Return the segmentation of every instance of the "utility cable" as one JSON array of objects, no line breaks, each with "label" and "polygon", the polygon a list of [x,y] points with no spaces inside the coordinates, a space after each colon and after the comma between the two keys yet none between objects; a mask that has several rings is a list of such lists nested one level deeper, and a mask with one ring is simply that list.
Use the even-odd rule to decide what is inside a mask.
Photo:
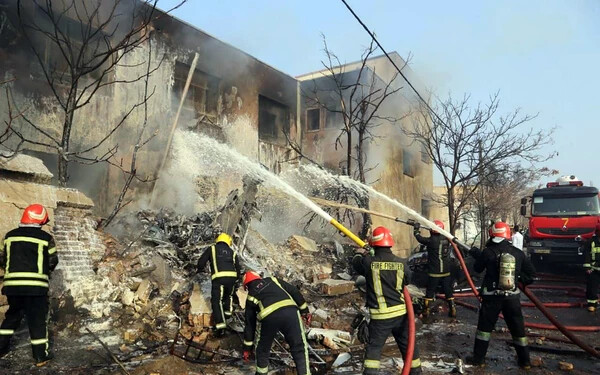
[{"label": "utility cable", "polygon": [[422,96],[419,92],[408,79],[397,65],[389,55],[377,39],[375,35],[366,25],[349,5],[346,0],[341,0],[342,2],[351,13],[354,17],[361,25],[385,55],[401,76],[415,93],[419,99],[423,102],[430,112],[436,117],[438,121],[445,125],[445,123],[440,117],[432,108],[429,104]]}]

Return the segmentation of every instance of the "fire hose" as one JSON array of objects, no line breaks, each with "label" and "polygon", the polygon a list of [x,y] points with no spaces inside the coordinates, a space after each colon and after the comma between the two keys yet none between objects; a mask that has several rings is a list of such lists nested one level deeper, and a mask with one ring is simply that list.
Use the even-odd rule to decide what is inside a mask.
[{"label": "fire hose", "polygon": [[[594,330],[599,327],[588,328],[580,327],[566,327],[556,320],[549,312],[546,308],[528,288],[520,288],[524,293],[545,316],[550,320],[553,325],[548,325],[532,323],[525,323],[526,327],[545,329],[550,329],[547,327],[554,327],[574,343],[587,352],[595,357],[600,358],[600,352],[591,347],[569,332],[575,328],[581,328],[585,330]],[[457,240],[452,234],[440,228],[435,228],[438,232],[448,238],[453,247],[456,256],[460,263],[462,269],[475,296],[480,299],[479,293],[472,280],[461,253],[456,244]],[[355,241],[360,247],[365,247],[365,243],[328,215],[328,221],[343,233]],[[411,360],[413,358],[407,356],[402,374],[405,374],[406,369],[410,370]],[[403,220],[394,217],[394,221],[403,222],[412,226],[413,221]],[[409,313],[409,325],[414,326],[414,312],[411,317]],[[569,294],[575,291],[581,291],[576,288],[566,288]],[[414,344],[414,336],[409,336],[409,346]],[[421,218],[421,220],[427,222],[433,228],[433,223],[425,219]],[[389,215],[380,214],[378,216],[389,217]],[[530,326],[535,324],[535,327]]]},{"label": "fire hose", "polygon": [[[571,331],[578,331],[593,332],[600,331],[600,327],[584,326],[575,326],[567,327],[563,325],[556,319],[527,287],[519,287],[524,293],[546,317],[553,325],[533,323],[525,323],[525,326],[530,328],[547,329],[553,329],[549,327],[554,327],[557,329],[570,340],[578,346],[593,356],[600,358],[600,353],[592,347],[587,344],[574,335]],[[460,251],[454,241],[450,240],[461,265],[474,294],[479,298],[478,292],[475,287],[469,272],[464,263]],[[554,288],[557,289],[564,289],[573,290],[572,286],[565,288]],[[542,285],[542,287],[550,287],[552,286]]]},{"label": "fire hose", "polygon": [[[412,363],[412,359],[414,352],[416,331],[415,326],[415,322],[414,311],[411,298],[407,288],[403,288],[403,295],[405,300],[405,304],[407,308],[408,326],[408,340],[406,353],[404,359],[403,369],[401,373],[403,375],[408,375],[411,369]],[[354,241],[359,246],[363,249],[368,247],[367,243],[366,243],[336,220],[332,218],[328,221],[337,229],[346,236]]]},{"label": "fire hose", "polygon": [[[549,308],[580,308],[585,306],[585,303],[579,302],[546,302],[548,303],[543,303],[544,307]],[[457,298],[473,297],[476,296],[472,293],[454,293],[452,297]],[[529,302],[521,302],[521,307],[536,307],[535,303]],[[435,296],[438,298],[444,298],[444,295],[438,294]]]}]

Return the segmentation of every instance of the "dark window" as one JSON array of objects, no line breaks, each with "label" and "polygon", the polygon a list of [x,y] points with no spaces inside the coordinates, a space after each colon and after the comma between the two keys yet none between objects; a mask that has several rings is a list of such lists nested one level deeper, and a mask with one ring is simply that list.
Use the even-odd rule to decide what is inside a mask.
[{"label": "dark window", "polygon": [[320,130],[320,110],[321,109],[318,108],[314,109],[308,109],[306,112],[307,124],[307,128],[309,131],[313,131]]},{"label": "dark window", "polygon": [[405,150],[403,150],[403,171],[404,175],[406,175],[410,177],[414,177],[415,176],[415,172],[413,156],[409,151]]},{"label": "dark window", "polygon": [[343,127],[343,116],[341,113],[328,111],[326,116],[325,127],[328,128],[335,128],[339,129]]},{"label": "dark window", "polygon": [[[201,71],[196,70],[193,75],[184,103],[184,109],[191,111],[196,115],[216,116],[217,112],[219,79]],[[190,66],[176,61],[174,80],[174,85],[173,90],[179,99],[182,95],[190,68]]]},{"label": "dark window", "polygon": [[422,144],[420,144],[421,148],[421,161],[427,164],[431,163],[430,162],[430,158],[426,146]]},{"label": "dark window", "polygon": [[286,134],[289,134],[289,110],[287,106],[265,97],[259,95],[259,139],[263,141],[267,141],[285,144],[286,140]]},{"label": "dark window", "polygon": [[423,217],[428,218],[430,217],[431,202],[430,200],[422,199],[421,202],[421,213]]},{"label": "dark window", "polygon": [[[81,21],[69,17],[64,14],[59,16],[55,14],[54,19],[56,26],[52,23],[50,18],[37,6],[34,12],[32,25],[40,30],[32,34],[35,48],[39,51],[45,67],[56,80],[55,83],[62,84],[70,84],[70,61],[80,71],[86,69],[97,68],[82,77],[83,79],[94,80],[102,79],[102,83],[114,79],[113,56],[106,56],[108,50],[107,41],[111,38],[103,30],[99,30]],[[43,35],[48,32],[53,33],[57,32],[60,36],[60,47],[49,38]],[[66,59],[61,48],[67,56]]]}]

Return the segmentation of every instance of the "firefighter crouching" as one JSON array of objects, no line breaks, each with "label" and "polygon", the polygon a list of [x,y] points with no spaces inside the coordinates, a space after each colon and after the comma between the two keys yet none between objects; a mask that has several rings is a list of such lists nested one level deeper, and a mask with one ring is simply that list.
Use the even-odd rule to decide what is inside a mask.
[{"label": "firefighter crouching", "polygon": [[[449,316],[453,318],[456,317],[456,307],[453,296],[453,282],[451,273],[450,241],[432,228],[430,237],[424,237],[419,234],[420,225],[417,221],[414,225],[414,235],[418,242],[426,246],[428,257],[428,278],[425,301],[425,308],[423,314],[426,318],[430,311],[430,304],[433,300],[438,286],[441,282],[444,291],[449,311]],[[444,229],[443,221],[438,220],[433,221],[439,228]]]},{"label": "firefighter crouching", "polygon": [[473,356],[466,360],[475,366],[483,366],[488,348],[491,336],[501,311],[512,336],[518,359],[518,365],[522,368],[527,369],[531,367],[528,345],[520,302],[520,294],[517,283],[521,281],[525,286],[531,284],[535,276],[535,271],[532,264],[522,251],[509,244],[510,234],[510,228],[506,223],[497,222],[490,229],[490,235],[491,239],[483,251],[472,250],[471,254],[477,259],[474,268],[476,272],[486,271],[481,290],[482,301],[480,308]]},{"label": "firefighter crouching", "polygon": [[227,326],[227,320],[232,314],[233,294],[235,290],[236,281],[241,277],[241,270],[236,252],[231,249],[232,239],[227,233],[221,233],[217,238],[215,244],[205,250],[199,260],[197,267],[199,273],[204,270],[206,263],[210,264],[212,284],[211,291],[211,298],[212,316],[215,327],[215,336],[219,337],[223,335]]},{"label": "firefighter crouching", "polygon": [[[359,252],[352,259],[353,268],[367,279],[367,287],[366,304],[370,312],[370,320],[368,328],[369,338],[366,350],[364,364],[364,374],[379,374],[381,352],[387,339],[392,333],[403,356],[405,356],[408,344],[408,321],[403,293],[404,285],[409,280],[405,272],[405,266],[400,259],[393,254],[391,249],[394,244],[390,231],[384,227],[376,227],[368,244],[374,249],[374,255]],[[418,347],[415,342],[415,346],[410,374],[421,374],[421,366]]]},{"label": "firefighter crouching", "polygon": [[600,224],[598,224],[594,235],[585,245],[585,262],[583,266],[586,271],[587,277],[586,289],[587,309],[591,312],[595,312],[598,304],[598,295],[600,283]]},{"label": "firefighter crouching", "polygon": [[15,331],[19,326],[24,315],[26,315],[29,328],[33,357],[37,367],[45,366],[51,358],[47,329],[49,308],[48,294],[50,274],[58,263],[55,244],[52,236],[40,228],[50,221],[45,207],[39,204],[32,204],[25,209],[19,227],[10,231],[5,235],[2,252],[0,256],[0,266],[5,272],[2,293],[7,296],[9,307],[0,328],[0,357],[9,352],[10,340]]},{"label": "firefighter crouching", "polygon": [[267,374],[271,347],[277,333],[281,332],[290,348],[290,352],[296,365],[297,375],[310,375],[310,370],[308,348],[304,327],[304,323],[309,327],[311,319],[306,302],[298,289],[286,282],[275,277],[263,278],[254,271],[246,271],[242,282],[248,293],[245,310],[244,350],[243,357],[245,361],[249,360],[256,335],[256,374]]}]

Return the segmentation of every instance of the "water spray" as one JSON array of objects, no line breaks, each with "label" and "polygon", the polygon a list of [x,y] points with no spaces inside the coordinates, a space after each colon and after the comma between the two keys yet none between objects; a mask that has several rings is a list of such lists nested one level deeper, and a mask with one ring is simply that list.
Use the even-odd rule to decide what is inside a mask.
[{"label": "water spray", "polygon": [[[306,166],[304,170],[319,177],[329,181],[333,184],[341,182],[344,186],[353,188],[376,196],[401,209],[416,220],[429,226],[429,228],[436,228],[436,231],[448,238],[452,245],[455,253],[459,261],[474,295],[480,300],[480,296],[473,282],[457,244],[468,248],[449,232],[437,227],[434,223],[423,217],[412,209],[365,184],[358,181],[354,180],[347,176],[334,176],[325,171],[312,166]],[[537,298],[527,287],[519,287],[523,292],[542,313],[550,320],[552,324],[572,342],[593,356],[600,358],[600,352],[591,347],[576,336],[572,334],[571,330],[560,323]],[[526,325],[533,326],[544,329],[549,329],[550,325],[543,325],[532,323],[526,323]],[[595,331],[597,327],[587,327],[583,330]],[[395,218],[393,220],[400,221]],[[410,224],[407,219],[407,224]]]},{"label": "water spray", "polygon": [[[176,135],[176,142],[195,142],[195,149],[205,151],[201,158],[198,153],[187,154],[183,157],[197,159],[196,168],[207,163],[206,170],[211,170],[218,166],[224,166],[231,169],[240,170],[257,178],[264,183],[280,190],[297,200],[324,220],[332,225],[344,235],[352,240],[361,248],[368,248],[367,243],[362,240],[307,197],[296,190],[290,185],[274,174],[248,158],[240,154],[232,148],[209,137],[196,133],[179,131]],[[407,308],[409,335],[406,354],[402,375],[408,375],[411,369],[415,340],[415,321],[411,298],[407,288],[403,288],[403,294]]]}]

